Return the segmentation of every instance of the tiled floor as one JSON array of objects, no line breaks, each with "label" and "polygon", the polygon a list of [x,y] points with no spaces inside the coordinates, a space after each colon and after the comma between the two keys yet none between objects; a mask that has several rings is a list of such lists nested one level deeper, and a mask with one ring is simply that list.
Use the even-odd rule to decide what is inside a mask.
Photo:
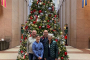
[{"label": "tiled floor", "polygon": [[80,49],[74,48],[70,46],[67,46],[68,56],[69,54],[69,60],[90,60],[90,49]]},{"label": "tiled floor", "polygon": [[[68,56],[69,54],[69,60],[90,60],[90,49],[77,49],[70,46],[67,46]],[[16,60],[18,54],[19,46],[17,46],[17,47],[3,51],[0,51],[0,60]]]}]

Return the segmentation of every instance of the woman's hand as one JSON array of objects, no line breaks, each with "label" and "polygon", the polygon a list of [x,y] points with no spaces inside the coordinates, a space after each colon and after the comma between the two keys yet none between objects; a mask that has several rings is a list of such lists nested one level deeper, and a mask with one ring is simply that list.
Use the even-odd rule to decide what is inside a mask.
[{"label": "woman's hand", "polygon": [[57,58],[54,59],[57,60]]},{"label": "woman's hand", "polygon": [[46,58],[43,59],[46,60]]}]

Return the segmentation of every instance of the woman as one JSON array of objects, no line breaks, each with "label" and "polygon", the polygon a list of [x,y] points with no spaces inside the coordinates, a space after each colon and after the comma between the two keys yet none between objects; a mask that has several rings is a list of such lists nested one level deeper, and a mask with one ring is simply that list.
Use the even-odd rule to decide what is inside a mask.
[{"label": "woman", "polygon": [[49,35],[48,37],[48,41],[46,43],[44,47],[44,59],[47,60],[57,60],[58,58],[58,47],[56,41],[54,41],[52,40],[52,36]]},{"label": "woman", "polygon": [[44,50],[43,45],[40,41],[40,36],[38,35],[36,35],[36,41],[33,43],[32,48],[34,54],[33,59],[34,60],[41,60],[43,58],[43,54]]}]

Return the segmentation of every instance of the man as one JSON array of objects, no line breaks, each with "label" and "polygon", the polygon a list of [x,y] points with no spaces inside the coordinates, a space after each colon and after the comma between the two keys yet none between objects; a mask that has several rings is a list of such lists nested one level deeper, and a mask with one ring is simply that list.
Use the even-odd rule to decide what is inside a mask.
[{"label": "man", "polygon": [[[43,36],[40,40],[40,43],[41,41],[44,47],[45,44],[48,40],[48,32],[49,31],[45,30],[44,29]],[[44,60],[44,57],[41,59]]]},{"label": "man", "polygon": [[47,60],[57,60],[58,58],[58,49],[57,42],[52,40],[52,36],[50,35],[48,35],[48,40],[45,44],[44,49],[45,50],[44,53],[44,59]]},{"label": "man", "polygon": [[36,39],[35,38],[37,33],[36,30],[33,30],[31,34],[31,37],[28,38],[27,45],[27,52],[29,56],[29,60],[33,60],[33,56],[32,45],[34,41],[35,43]]},{"label": "man", "polygon": [[41,60],[43,56],[44,50],[43,44],[40,42],[40,36],[38,34],[36,37],[36,41],[33,43],[32,48],[34,55],[33,56],[33,60]]},{"label": "man", "polygon": [[43,36],[40,40],[41,43],[42,41],[43,47],[48,40],[48,32],[49,31],[45,30],[44,29]]}]

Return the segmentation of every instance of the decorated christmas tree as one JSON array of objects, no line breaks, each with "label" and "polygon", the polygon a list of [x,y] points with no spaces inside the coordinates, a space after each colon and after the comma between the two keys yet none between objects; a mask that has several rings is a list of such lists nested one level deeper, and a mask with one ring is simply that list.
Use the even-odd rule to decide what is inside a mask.
[{"label": "decorated christmas tree", "polygon": [[62,60],[68,60],[67,49],[66,51],[65,42],[64,36],[60,35],[62,34],[58,21],[59,23],[58,18],[58,16],[56,10],[55,9],[55,5],[52,0],[33,0],[32,5],[30,11],[31,9],[30,14],[27,21],[26,21],[25,25],[22,25],[21,30],[21,36],[20,45],[20,49],[18,53],[17,60],[28,60],[27,49],[27,40],[29,36],[30,38],[32,30],[36,30],[37,31],[37,35],[38,33],[41,37],[43,35],[43,31],[46,30],[48,30],[49,34],[53,34],[53,39],[57,42],[59,50],[58,55],[58,57]]}]

